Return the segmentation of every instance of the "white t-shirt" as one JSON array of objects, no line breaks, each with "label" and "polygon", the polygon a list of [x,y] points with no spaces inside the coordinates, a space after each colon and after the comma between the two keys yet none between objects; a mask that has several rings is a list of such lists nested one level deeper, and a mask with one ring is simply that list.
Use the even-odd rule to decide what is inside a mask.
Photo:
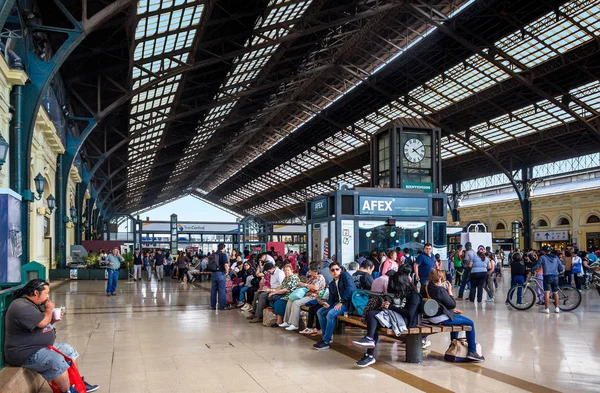
[{"label": "white t-shirt", "polygon": [[271,263],[275,264],[275,260],[274,259],[271,255],[267,254],[266,253],[266,258],[267,262],[271,262]]},{"label": "white t-shirt", "polygon": [[285,274],[282,269],[276,268],[274,272],[271,276],[270,282],[271,284],[271,289],[275,289],[279,287],[284,279],[285,279]]}]

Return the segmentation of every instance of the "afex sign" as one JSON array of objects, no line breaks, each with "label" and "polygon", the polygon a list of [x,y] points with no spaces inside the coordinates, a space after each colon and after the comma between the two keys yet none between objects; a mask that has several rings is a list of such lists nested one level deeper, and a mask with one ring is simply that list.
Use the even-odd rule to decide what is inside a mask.
[{"label": "afex sign", "polygon": [[419,216],[417,217],[429,216],[429,202],[428,198],[403,198],[383,197],[361,196],[359,198],[359,213],[362,215],[374,215],[397,216]]}]

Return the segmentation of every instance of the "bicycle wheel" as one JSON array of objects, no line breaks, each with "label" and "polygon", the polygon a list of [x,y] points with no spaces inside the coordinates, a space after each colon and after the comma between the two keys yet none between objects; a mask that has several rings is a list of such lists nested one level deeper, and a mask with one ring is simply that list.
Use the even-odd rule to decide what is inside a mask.
[{"label": "bicycle wheel", "polygon": [[559,309],[563,311],[570,311],[576,309],[580,304],[582,300],[582,297],[580,292],[576,290],[576,288],[566,285],[568,286],[560,286],[558,291],[559,297]]},{"label": "bicycle wheel", "polygon": [[[510,305],[514,308],[518,310],[524,311],[530,309],[536,303],[537,297],[534,290],[531,287],[523,285],[518,285],[509,290],[507,299]],[[521,298],[519,303],[519,291],[521,294]]]}]

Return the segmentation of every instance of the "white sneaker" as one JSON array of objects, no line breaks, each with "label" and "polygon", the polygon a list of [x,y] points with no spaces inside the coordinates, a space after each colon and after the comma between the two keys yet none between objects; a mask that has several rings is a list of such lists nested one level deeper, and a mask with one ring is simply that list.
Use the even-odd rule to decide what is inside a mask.
[{"label": "white sneaker", "polygon": [[543,313],[549,314],[549,309],[546,308],[541,311]]},{"label": "white sneaker", "polygon": [[286,328],[290,326],[288,323],[284,322],[283,323],[278,325],[278,326],[282,328]]},{"label": "white sneaker", "polygon": [[286,330],[289,331],[294,331],[299,329],[299,328],[293,325],[291,325],[287,327]]},{"label": "white sneaker", "polygon": [[560,313],[560,310],[557,306],[554,311],[556,313]]}]

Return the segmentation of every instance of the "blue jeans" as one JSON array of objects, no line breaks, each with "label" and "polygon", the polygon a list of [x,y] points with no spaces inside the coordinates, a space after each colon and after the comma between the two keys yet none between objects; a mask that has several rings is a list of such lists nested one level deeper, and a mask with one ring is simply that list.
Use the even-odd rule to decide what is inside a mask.
[{"label": "blue jeans", "polygon": [[240,300],[241,302],[245,302],[246,300],[246,291],[251,287],[248,287],[244,285],[244,286],[240,288]]},{"label": "blue jeans", "polygon": [[[511,289],[516,286],[519,285],[523,285],[525,282],[525,277],[523,276],[516,276],[511,278]],[[518,304],[522,303],[522,288],[517,289],[517,302]],[[507,302],[508,300],[508,292],[507,294]]]},{"label": "blue jeans", "polygon": [[334,310],[334,307],[332,306],[328,308],[323,307],[317,311],[317,315],[321,328],[323,332],[322,341],[328,344],[330,343],[336,324],[336,320],[339,315],[343,315],[347,310],[347,306],[343,305],[339,310]]},{"label": "blue jeans", "polygon": [[[453,321],[449,320],[449,319],[440,323],[443,325],[449,326],[460,325],[466,325],[471,326],[472,330],[465,332],[468,344],[469,352],[477,353],[476,346],[476,340],[474,322],[468,318],[461,315],[456,314]],[[458,338],[458,331],[450,333],[452,340]]]},{"label": "blue jeans", "polygon": [[108,293],[114,293],[116,290],[119,272],[118,270],[110,270],[109,268],[108,273],[108,279],[106,291]]},{"label": "blue jeans", "polygon": [[467,287],[470,291],[471,289],[470,276],[470,269],[463,269],[463,274],[461,280],[461,282],[458,295],[459,298],[463,298],[464,296],[465,287]]},{"label": "blue jeans", "polygon": [[225,309],[226,303],[226,289],[225,287],[226,281],[224,272],[213,272],[211,275],[212,280],[211,293],[211,308],[214,309],[216,308],[217,300],[217,293],[218,291],[219,309]]}]

